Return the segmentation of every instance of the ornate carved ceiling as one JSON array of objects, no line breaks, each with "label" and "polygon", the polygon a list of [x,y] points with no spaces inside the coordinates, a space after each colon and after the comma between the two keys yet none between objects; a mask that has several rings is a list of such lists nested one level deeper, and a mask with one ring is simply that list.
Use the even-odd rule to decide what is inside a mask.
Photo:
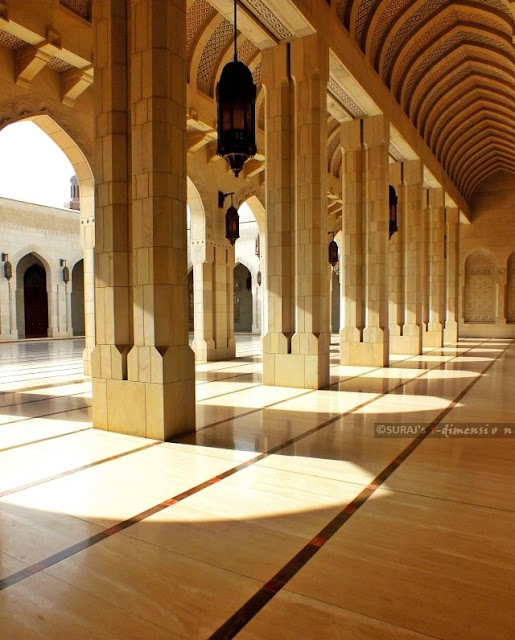
[{"label": "ornate carved ceiling", "polygon": [[[485,158],[491,173],[501,169],[515,171],[515,123],[513,115],[515,110],[514,23],[509,0],[333,0],[337,17],[350,34],[462,193],[468,198],[486,172]],[[211,8],[207,0],[191,0],[188,15],[188,40],[191,52],[190,60],[199,67],[190,71],[199,89],[212,96],[217,78],[231,46],[231,24]],[[246,8],[280,40],[291,36],[267,9],[265,0],[245,0]],[[260,52],[243,36],[239,38],[239,52],[246,52],[255,70],[259,66]],[[348,108],[349,96],[345,96],[344,106],[352,117],[363,117],[361,110]],[[332,77],[329,94],[343,102]],[[335,138],[330,136],[329,167],[336,168],[331,152]],[[195,53],[193,42],[203,49]]]},{"label": "ornate carved ceiling", "polygon": [[509,0],[336,0],[337,15],[456,184],[468,198],[480,180],[500,169],[515,170],[515,141],[514,26]]}]

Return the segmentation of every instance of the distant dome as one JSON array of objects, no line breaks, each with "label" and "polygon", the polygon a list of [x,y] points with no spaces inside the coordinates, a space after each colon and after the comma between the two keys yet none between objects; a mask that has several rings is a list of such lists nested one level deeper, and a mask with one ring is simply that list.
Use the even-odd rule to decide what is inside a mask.
[{"label": "distant dome", "polygon": [[76,175],[75,174],[70,178],[70,182],[72,186],[73,185],[77,186],[79,183],[78,184],[78,179]]}]

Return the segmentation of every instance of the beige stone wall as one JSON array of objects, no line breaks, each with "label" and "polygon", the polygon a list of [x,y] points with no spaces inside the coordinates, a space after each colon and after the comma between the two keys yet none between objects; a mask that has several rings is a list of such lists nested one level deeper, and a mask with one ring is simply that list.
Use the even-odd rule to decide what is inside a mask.
[{"label": "beige stone wall", "polygon": [[483,336],[502,337],[515,337],[515,259],[510,257],[515,251],[515,175],[499,172],[481,184],[472,198],[472,224],[460,224],[460,311],[459,334],[463,337]]},{"label": "beige stone wall", "polygon": [[[0,262],[0,342],[24,337],[23,282],[17,282],[18,263],[32,253],[42,262],[46,272],[49,309],[48,336],[53,337],[68,337],[73,335],[73,322],[71,302],[73,289],[72,275],[74,266],[84,257],[80,241],[80,212],[43,206],[0,197],[0,252],[8,254],[13,271],[13,277],[9,282],[4,276],[4,262]],[[61,259],[66,260],[70,273],[70,282],[64,283],[62,278],[63,270],[60,264]]]}]

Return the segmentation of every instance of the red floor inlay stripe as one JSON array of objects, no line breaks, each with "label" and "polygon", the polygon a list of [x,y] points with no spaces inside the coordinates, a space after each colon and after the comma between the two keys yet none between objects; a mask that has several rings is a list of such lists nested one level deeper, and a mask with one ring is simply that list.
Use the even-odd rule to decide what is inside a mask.
[{"label": "red floor inlay stripe", "polygon": [[[300,551],[267,583],[212,635],[209,640],[231,640],[248,624],[275,595],[282,587],[286,585],[311,558],[318,552],[322,545],[314,545],[312,540]],[[314,539],[320,538],[328,541],[352,516],[385,481],[433,431],[444,418],[493,365],[505,351],[503,351],[490,362],[481,373],[461,391],[458,395],[431,423],[428,429],[405,447],[398,457],[388,464],[366,488],[334,517],[319,533]],[[269,585],[282,585],[278,588],[272,590]]]},{"label": "red floor inlay stripe", "polygon": [[[96,544],[117,533],[211,486],[216,482],[233,475],[239,471],[315,433],[346,416],[386,395],[388,395],[425,375],[428,370],[424,370],[421,374],[397,385],[390,390],[379,394],[348,411],[333,417],[309,430],[278,445],[263,453],[193,487],[97,534],[75,544],[41,561],[23,569],[0,580],[0,591],[5,589]],[[277,592],[263,587],[210,638],[218,640],[233,638]],[[393,461],[315,537],[327,541],[375,491],[399,465]],[[281,588],[280,584],[286,584],[300,568],[306,564],[321,547],[310,542],[266,584]],[[509,344],[452,402],[448,408],[441,412],[432,424],[436,425],[501,356],[509,346]],[[422,438],[418,438],[407,446],[396,459],[404,461],[416,446],[422,442],[433,429],[428,429]],[[162,442],[153,443],[119,455],[119,457],[161,444]],[[436,365],[432,370],[444,367],[449,361]],[[83,467],[88,468],[109,460],[107,459]],[[476,345],[467,351],[475,350]]]},{"label": "red floor inlay stripe", "polygon": [[67,470],[57,474],[10,489],[0,492],[0,498],[52,481],[58,479],[77,473],[84,470],[89,469],[114,460],[163,444],[160,440],[159,442],[155,442],[112,456],[83,465],[82,466]]}]

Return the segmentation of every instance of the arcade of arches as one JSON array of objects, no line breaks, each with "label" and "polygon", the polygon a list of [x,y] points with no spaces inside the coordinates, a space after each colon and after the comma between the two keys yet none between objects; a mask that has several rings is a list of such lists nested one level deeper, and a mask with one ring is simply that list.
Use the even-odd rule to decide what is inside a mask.
[{"label": "arcade of arches", "polygon": [[[35,249],[17,256],[10,284],[0,268],[1,340],[48,336],[85,334],[84,367],[92,382],[92,423],[99,430],[162,442],[196,435],[196,368],[234,360],[239,332],[261,336],[262,383],[279,397],[287,389],[324,390],[334,383],[332,366],[344,367],[348,378],[394,366],[403,358],[421,362],[428,350],[443,353],[461,340],[496,340],[507,346],[515,336],[515,142],[514,25],[515,1],[503,0],[240,0],[236,50],[257,84],[256,120],[257,152],[236,179],[216,152],[216,85],[224,66],[233,56],[233,0],[0,0],[0,128],[29,117],[57,143],[74,166],[80,191],[80,255],[69,256],[70,284],[65,293],[56,265],[49,266]],[[224,207],[219,208],[219,193],[234,193],[234,203],[253,226],[233,247],[225,237]],[[334,236],[340,256],[334,270],[328,262],[328,244]],[[51,312],[54,297],[66,296],[62,321]]]},{"label": "arcade of arches", "polygon": [[[328,384],[330,330],[339,331],[341,364],[387,367],[390,354],[414,354],[466,336],[515,337],[513,287],[514,224],[513,219],[513,3],[503,0],[476,2],[403,2],[242,0],[237,46],[239,58],[251,68],[257,88],[257,155],[246,163],[241,179],[232,177],[224,160],[216,156],[215,87],[223,65],[232,57],[231,2],[199,0],[134,3],[50,1],[44,7],[27,0],[9,0],[0,19],[0,127],[29,116],[58,143],[75,167],[81,194],[81,241],[84,251],[84,287],[85,369],[93,375],[95,425],[100,428],[162,439],[194,428],[194,361],[235,357],[234,329],[261,330],[263,337],[263,379],[268,384],[320,389]],[[235,192],[236,205],[248,202],[258,224],[260,242],[261,302],[252,315],[240,309],[253,303],[235,268],[237,257],[224,236],[224,211],[218,208],[218,192]],[[335,232],[339,246],[338,283],[326,261],[328,232]],[[389,193],[395,193],[396,232],[391,232]],[[127,27],[133,14],[141,25],[132,36]],[[188,345],[188,331],[194,327],[193,354]],[[188,284],[187,252],[194,282]],[[191,225],[186,229],[186,203],[191,213]]]}]

